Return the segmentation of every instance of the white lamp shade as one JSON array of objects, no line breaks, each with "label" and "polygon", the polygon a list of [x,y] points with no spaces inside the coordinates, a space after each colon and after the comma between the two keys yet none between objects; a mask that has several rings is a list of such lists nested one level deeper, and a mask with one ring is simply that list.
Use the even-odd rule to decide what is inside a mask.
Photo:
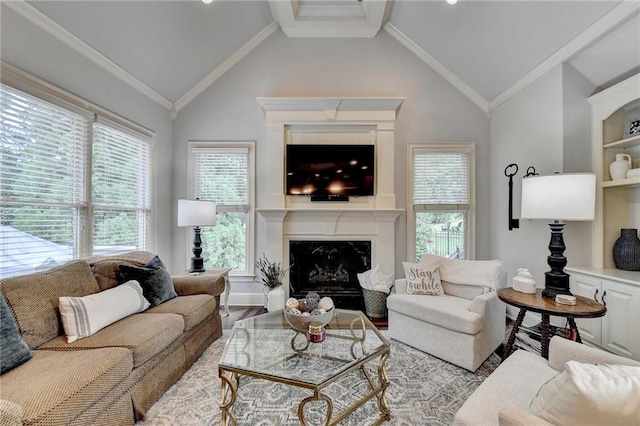
[{"label": "white lamp shade", "polygon": [[215,225],[216,221],[216,203],[212,201],[198,200],[178,199],[178,227],[197,226],[202,226]]},{"label": "white lamp shade", "polygon": [[574,221],[590,221],[595,219],[596,175],[591,173],[569,173],[567,174],[557,174],[524,178],[522,182],[522,194],[521,219],[540,219]]}]

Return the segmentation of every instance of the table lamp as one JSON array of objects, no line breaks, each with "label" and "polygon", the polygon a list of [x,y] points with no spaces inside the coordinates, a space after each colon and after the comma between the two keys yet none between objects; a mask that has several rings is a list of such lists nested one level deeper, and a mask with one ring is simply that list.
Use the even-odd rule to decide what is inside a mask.
[{"label": "table lamp", "polygon": [[551,239],[549,245],[550,254],[547,259],[551,270],[545,273],[545,288],[541,294],[545,297],[555,298],[556,294],[564,294],[571,295],[570,289],[569,276],[563,269],[567,265],[567,260],[563,253],[566,249],[563,238],[563,229],[565,224],[560,221],[592,221],[595,217],[596,177],[591,173],[569,173],[565,174],[541,175],[524,178],[522,182],[522,192],[521,219],[541,219],[554,220],[549,225],[551,232]]},{"label": "table lamp", "polygon": [[206,226],[215,225],[216,221],[216,203],[212,201],[180,199],[178,201],[178,227],[194,227],[193,253],[194,255],[191,259],[191,267],[189,270],[190,273],[200,273],[205,272],[204,264],[204,260],[201,256],[202,252],[201,226]]}]

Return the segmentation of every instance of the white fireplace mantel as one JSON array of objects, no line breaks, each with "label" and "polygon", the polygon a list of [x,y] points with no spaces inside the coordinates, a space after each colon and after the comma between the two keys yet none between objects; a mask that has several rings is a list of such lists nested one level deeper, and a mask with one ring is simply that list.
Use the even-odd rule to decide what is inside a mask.
[{"label": "white fireplace mantel", "polygon": [[[265,112],[266,122],[266,142],[265,159],[272,172],[267,175],[265,185],[267,196],[257,211],[264,224],[265,253],[269,259],[281,262],[285,268],[289,266],[289,242],[300,240],[366,240],[372,242],[372,265],[379,265],[384,273],[393,275],[395,260],[395,222],[404,211],[396,208],[394,181],[394,134],[396,117],[404,98],[356,98],[320,97],[316,98],[262,97],[256,99]],[[330,145],[336,143],[365,143],[375,145],[375,195],[368,197],[353,197],[347,202],[311,202],[309,197],[285,196],[284,178],[285,170],[285,148],[288,143],[309,143]]]}]

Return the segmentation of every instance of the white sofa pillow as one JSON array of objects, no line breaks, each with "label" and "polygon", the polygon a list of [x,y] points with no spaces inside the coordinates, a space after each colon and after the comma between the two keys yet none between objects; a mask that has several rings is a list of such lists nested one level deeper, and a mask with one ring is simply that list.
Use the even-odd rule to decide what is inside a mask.
[{"label": "white sofa pillow", "polygon": [[637,426],[640,422],[640,367],[604,364],[590,364],[568,361],[564,370],[542,386],[530,404],[532,413],[551,423],[566,426],[608,425],[625,426]]},{"label": "white sofa pillow", "polygon": [[151,305],[144,296],[142,288],[138,281],[132,280],[110,289],[83,297],[59,297],[59,308],[63,326],[69,344],[79,339],[90,336],[105,327],[132,314],[143,311]]}]

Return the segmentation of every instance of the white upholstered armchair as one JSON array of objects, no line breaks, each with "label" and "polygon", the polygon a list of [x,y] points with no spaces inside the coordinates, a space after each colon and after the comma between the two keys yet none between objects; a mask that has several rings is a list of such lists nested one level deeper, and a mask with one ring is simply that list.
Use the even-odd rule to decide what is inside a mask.
[{"label": "white upholstered armchair", "polygon": [[440,262],[439,271],[444,294],[434,295],[407,294],[406,279],[396,280],[395,291],[387,298],[388,318],[388,331],[390,337],[456,365],[474,372],[504,340],[505,332],[505,305],[497,297],[496,291],[503,286],[506,281],[501,262],[493,260],[489,261],[456,261],[432,255],[426,255],[421,258],[420,263]]}]

